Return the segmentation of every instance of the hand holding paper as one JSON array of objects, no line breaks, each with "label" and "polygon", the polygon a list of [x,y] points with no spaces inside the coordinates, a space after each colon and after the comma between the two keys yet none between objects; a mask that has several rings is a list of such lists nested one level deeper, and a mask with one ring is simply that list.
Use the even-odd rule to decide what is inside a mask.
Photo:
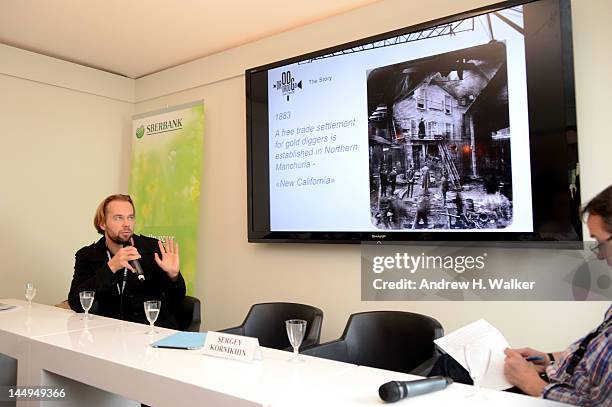
[{"label": "hand holding paper", "polygon": [[526,361],[521,353],[512,349],[506,349],[505,352],[506,358],[504,368],[504,375],[513,383],[527,394],[534,396],[540,396],[544,387],[546,384],[540,377],[536,367],[532,364]]}]

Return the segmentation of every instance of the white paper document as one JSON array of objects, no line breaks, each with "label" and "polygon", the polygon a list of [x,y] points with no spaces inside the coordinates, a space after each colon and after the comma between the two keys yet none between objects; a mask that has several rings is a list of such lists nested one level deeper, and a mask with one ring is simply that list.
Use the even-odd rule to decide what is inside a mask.
[{"label": "white paper document", "polygon": [[502,390],[512,387],[512,384],[507,381],[503,372],[505,355],[504,349],[510,347],[509,343],[499,330],[482,318],[457,330],[441,338],[434,340],[434,343],[458,362],[467,370],[464,348],[467,344],[474,344],[491,349],[491,357],[489,367],[484,377],[481,381],[481,386],[489,389]]},{"label": "white paper document", "polygon": [[10,304],[0,303],[0,311],[5,311],[9,310],[14,309],[17,307],[15,306]]}]

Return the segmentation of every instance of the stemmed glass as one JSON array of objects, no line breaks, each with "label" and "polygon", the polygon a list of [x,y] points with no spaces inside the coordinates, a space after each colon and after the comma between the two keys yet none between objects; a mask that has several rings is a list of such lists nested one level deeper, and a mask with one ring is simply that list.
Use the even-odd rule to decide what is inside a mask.
[{"label": "stemmed glass", "polygon": [[154,324],[158,317],[161,307],[161,301],[157,300],[153,300],[149,301],[144,301],[144,308],[146,317],[150,324],[150,328],[145,334],[151,335],[159,333],[154,328]]},{"label": "stemmed glass", "polygon": [[25,286],[25,297],[28,302],[28,305],[31,306],[32,304],[32,300],[33,300],[35,296],[37,291],[36,286],[32,283],[26,283]]},{"label": "stemmed glass", "polygon": [[305,361],[299,357],[299,348],[303,340],[306,331],[307,321],[299,319],[292,319],[286,321],[286,327],[288,338],[290,343],[293,348],[293,357],[288,361],[293,362],[300,362]]},{"label": "stemmed glass", "polygon": [[464,347],[464,353],[467,367],[473,382],[474,392],[467,397],[474,399],[487,399],[480,393],[480,383],[486,374],[490,363],[491,355],[491,349],[484,345],[475,343],[477,344],[469,344]]},{"label": "stemmed glass", "polygon": [[80,293],[79,291],[79,296],[81,305],[85,312],[85,313],[82,319],[86,320],[94,318],[89,314],[89,310],[91,307],[93,303],[95,295],[95,291],[81,291]]},{"label": "stemmed glass", "polygon": [[25,288],[25,292],[26,300],[28,300],[28,305],[32,305],[32,301],[36,295],[36,286],[32,283],[26,283]]}]

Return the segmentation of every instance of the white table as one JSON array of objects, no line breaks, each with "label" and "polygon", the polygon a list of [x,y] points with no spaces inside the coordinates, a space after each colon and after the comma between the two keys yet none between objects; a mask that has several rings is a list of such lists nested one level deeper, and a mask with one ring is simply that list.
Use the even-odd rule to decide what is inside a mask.
[{"label": "white table", "polygon": [[[378,397],[378,386],[390,380],[411,380],[418,377],[399,373],[306,356],[304,363],[289,363],[291,353],[262,347],[262,359],[251,364],[201,355],[201,350],[187,351],[151,348],[150,343],[175,331],[159,328],[160,334],[153,336],[145,335],[146,326],[97,316],[87,322],[81,319],[82,314],[37,304],[28,307],[26,302],[15,300],[0,300],[2,302],[20,305],[20,309],[0,312],[0,352],[18,360],[18,385],[40,385],[69,386],[70,398],[61,405],[138,405],[134,400],[155,406],[170,406],[174,407],[200,405],[215,406],[371,406],[383,404]],[[469,405],[470,401],[464,397],[471,392],[472,387],[455,383],[443,391],[401,401],[396,405]],[[557,406],[561,404],[514,394],[484,390],[494,406]],[[30,402],[26,405],[38,406],[46,403]],[[50,406],[60,405],[53,401]]]},{"label": "white table", "polygon": [[145,335],[146,325],[125,322],[120,325],[102,327],[47,336],[33,339],[31,347],[32,355],[36,355],[36,363],[42,368],[67,378],[131,399],[154,405],[190,406],[197,405],[224,406],[255,406],[268,405],[286,391],[312,388],[350,369],[356,369],[355,365],[309,357],[308,363],[294,364],[287,362],[290,353],[262,347],[263,360],[247,363],[202,355],[200,350],[188,351],[151,348],[150,343],[170,334],[172,330],[160,329],[163,334],[153,336]]},{"label": "white table", "polygon": [[0,302],[17,306],[16,308],[0,311],[0,352],[17,359],[20,354],[19,344],[25,342],[29,339],[59,333],[82,330],[86,322],[92,327],[115,325],[123,322],[108,318],[100,317],[90,321],[81,320],[82,314],[77,314],[70,310],[34,303],[30,306],[26,301],[11,299],[2,299]]},{"label": "white table", "polygon": [[[363,366],[359,366],[323,383],[306,399],[293,402],[287,399],[283,406],[370,406],[385,405],[378,396],[378,390],[381,385],[390,381],[406,381],[422,379],[422,377]],[[545,406],[554,407],[567,406],[566,404],[510,393],[485,389],[481,389],[482,395],[488,399],[482,403],[476,403],[468,398],[473,392],[473,387],[458,383],[453,383],[443,390],[425,395],[407,398],[392,404],[394,406],[407,406],[424,407],[445,406],[460,407],[473,405],[503,407],[536,407]]]},{"label": "white table", "polygon": [[70,310],[34,303],[30,306],[26,301],[14,299],[2,299],[0,302],[17,306],[16,308],[0,311],[0,353],[17,360],[18,367],[17,372],[17,384],[25,386],[33,383],[29,366],[30,359],[29,348],[32,338],[73,331],[82,331],[86,322],[93,327],[116,325],[123,322],[108,318],[100,317],[90,321],[82,321],[82,314],[77,314]]}]

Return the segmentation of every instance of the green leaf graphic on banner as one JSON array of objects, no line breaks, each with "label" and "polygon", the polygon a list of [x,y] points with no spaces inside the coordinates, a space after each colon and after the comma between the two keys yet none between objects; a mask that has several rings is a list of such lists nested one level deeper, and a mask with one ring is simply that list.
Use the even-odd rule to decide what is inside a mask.
[{"label": "green leaf graphic on banner", "polygon": [[139,139],[143,137],[145,132],[145,130],[144,126],[141,125],[141,126],[137,128],[136,133],[136,137]]}]

